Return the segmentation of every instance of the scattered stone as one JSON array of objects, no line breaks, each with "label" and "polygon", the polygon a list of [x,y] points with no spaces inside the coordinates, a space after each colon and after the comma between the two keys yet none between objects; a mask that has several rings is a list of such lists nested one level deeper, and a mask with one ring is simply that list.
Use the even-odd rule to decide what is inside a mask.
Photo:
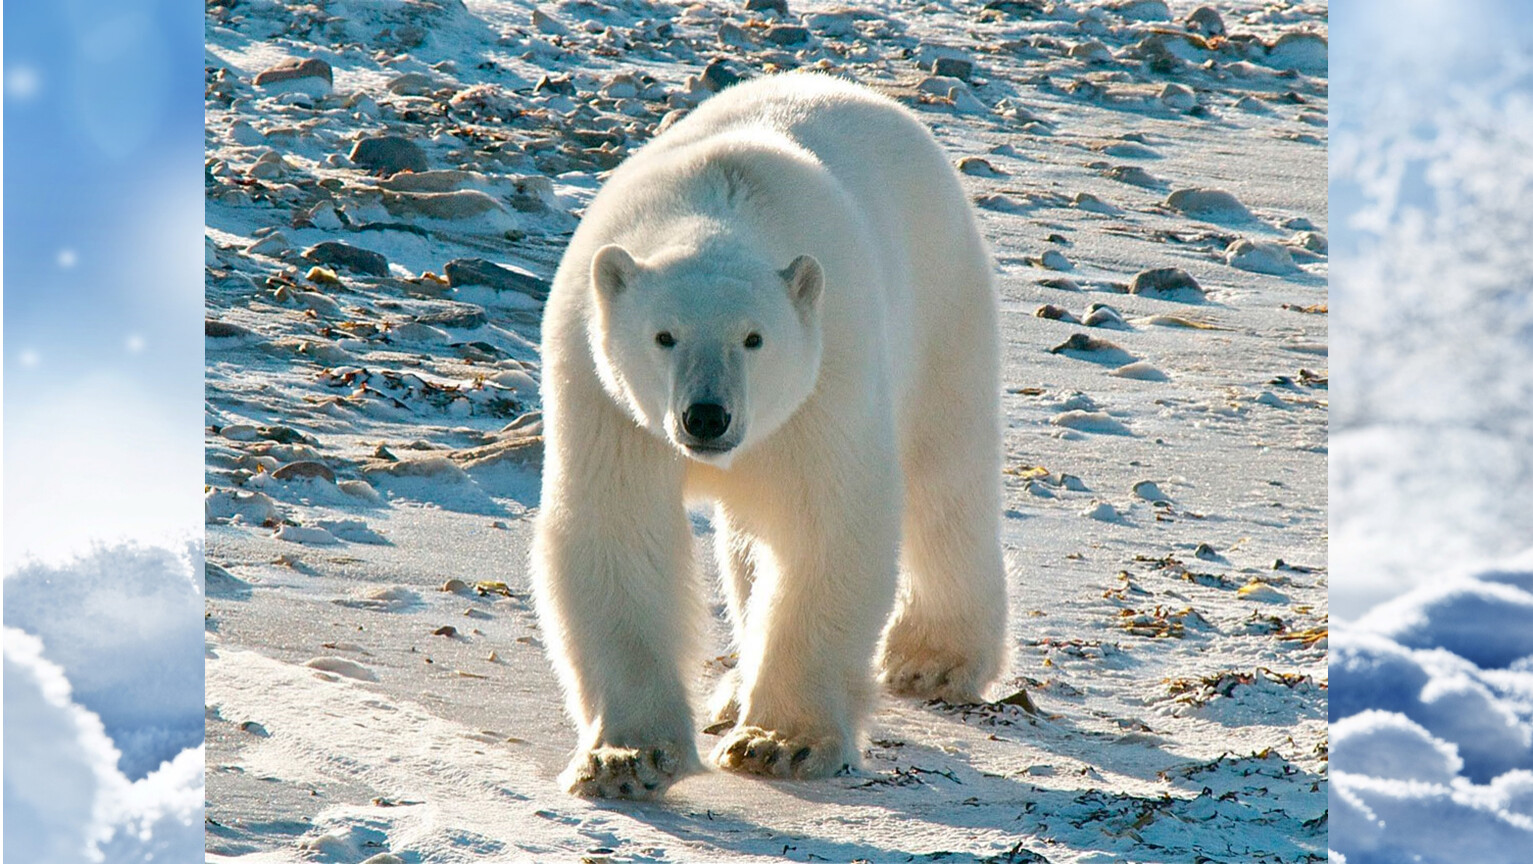
[{"label": "scattered stone", "polygon": [[1130,285],[1129,290],[1130,294],[1158,297],[1163,299],[1184,298],[1191,295],[1201,300],[1206,294],[1196,280],[1184,270],[1177,268],[1154,268],[1137,273]]},{"label": "scattered stone", "polygon": [[1115,343],[1083,333],[1074,333],[1064,342],[1049,349],[1050,353],[1063,354],[1096,363],[1117,367],[1133,362],[1138,359]]},{"label": "scattered stone", "polygon": [[785,19],[789,14],[789,9],[786,0],[746,0],[744,7],[745,11],[752,12],[771,12]]},{"label": "scattered stone", "polygon": [[1081,320],[1085,326],[1094,327],[1103,327],[1115,329],[1129,329],[1120,312],[1110,305],[1099,303],[1093,303],[1088,307],[1085,317]]},{"label": "scattered stone", "polygon": [[539,32],[550,35],[560,35],[569,33],[568,28],[562,23],[540,8],[534,8],[531,19],[534,26]]},{"label": "scattered stone", "polygon": [[390,175],[403,171],[422,172],[429,168],[426,152],[420,146],[403,137],[386,135],[361,139],[353,147],[348,157],[354,164],[367,169]]},{"label": "scattered stone", "polygon": [[502,205],[486,193],[476,190],[463,189],[451,192],[431,193],[387,192],[383,193],[383,206],[396,216],[416,216],[445,220],[458,220],[474,218],[490,212],[504,212]]},{"label": "scattered stone", "polygon": [[1073,265],[1064,254],[1056,250],[1051,249],[1043,252],[1038,261],[1041,266],[1050,270],[1067,271],[1073,269]]},{"label": "scattered stone", "polygon": [[444,270],[449,285],[453,287],[472,285],[484,285],[499,291],[514,291],[525,294],[539,300],[546,300],[550,287],[548,281],[523,269],[497,264],[478,257],[451,260],[445,265]]},{"label": "scattered stone", "polygon": [[1325,37],[1317,33],[1306,31],[1291,31],[1281,35],[1267,50],[1267,61],[1273,67],[1301,72],[1308,74],[1325,75],[1328,71],[1328,44]]},{"label": "scattered stone", "polygon": [[1193,90],[1179,83],[1172,82],[1165,85],[1158,96],[1159,101],[1162,105],[1171,110],[1181,112],[1188,111],[1197,106],[1197,97]]},{"label": "scattered stone", "polygon": [[1044,305],[1039,307],[1035,312],[1036,317],[1052,320],[1057,320],[1064,321],[1068,323],[1079,323],[1078,319],[1071,313],[1062,307],[1051,305]]},{"label": "scattered stone", "polygon": [[1328,243],[1327,236],[1323,233],[1307,230],[1299,233],[1289,240],[1290,244],[1320,255],[1328,255]]},{"label": "scattered stone", "polygon": [[482,308],[468,304],[453,304],[450,308],[417,317],[419,323],[455,329],[476,329],[487,324],[487,315]]},{"label": "scattered stone", "polygon": [[1128,165],[1113,166],[1105,172],[1105,176],[1114,180],[1143,188],[1155,188],[1163,185],[1162,181],[1157,178],[1141,167]]},{"label": "scattered stone", "polygon": [[1234,104],[1237,109],[1250,113],[1269,114],[1272,109],[1262,100],[1248,94],[1240,97]]},{"label": "scattered stone", "polygon": [[1166,207],[1195,217],[1209,219],[1251,219],[1251,213],[1235,196],[1228,192],[1215,189],[1194,187],[1179,189],[1172,192],[1164,203]]},{"label": "scattered stone", "polygon": [[1135,496],[1152,503],[1159,502],[1171,502],[1170,497],[1164,493],[1154,481],[1142,480],[1132,485],[1132,491]]},{"label": "scattered stone", "polygon": [[1165,0],[1119,0],[1109,5],[1108,9],[1126,20],[1135,21],[1172,21],[1172,14]]},{"label": "scattered stone", "polygon": [[230,322],[213,319],[205,319],[205,337],[219,339],[239,339],[243,340],[253,338],[257,335],[254,331],[240,325]]},{"label": "scattered stone", "polygon": [[1219,12],[1211,7],[1203,6],[1196,9],[1188,15],[1186,21],[1188,29],[1201,33],[1207,36],[1218,36],[1226,34],[1225,25]]},{"label": "scattered stone", "polygon": [[1124,424],[1103,411],[1072,410],[1061,413],[1051,419],[1051,425],[1098,434],[1133,435],[1132,431]]},{"label": "scattered stone", "polygon": [[1284,275],[1294,273],[1300,270],[1294,261],[1291,252],[1283,245],[1269,241],[1242,238],[1230,244],[1223,255],[1226,263],[1236,268],[1252,272],[1274,275]]},{"label": "scattered stone", "polygon": [[1116,523],[1123,521],[1123,517],[1110,503],[1099,500],[1093,500],[1089,506],[1080,512],[1081,516],[1099,521]]},{"label": "scattered stone", "polygon": [[721,59],[716,59],[708,64],[701,76],[701,83],[710,91],[716,93],[743,80],[742,76],[729,69],[725,61]]},{"label": "scattered stone", "polygon": [[293,462],[283,466],[272,473],[272,478],[283,481],[306,479],[319,479],[329,483],[334,483],[336,479],[334,471],[320,461],[305,461]]},{"label": "scattered stone", "polygon": [[327,96],[333,88],[333,72],[329,63],[320,58],[288,58],[258,74],[254,80],[254,85],[273,93],[297,92],[319,97]]},{"label": "scattered stone", "polygon": [[975,156],[965,156],[958,161],[957,166],[960,172],[973,176],[995,178],[1007,176],[997,169],[986,159]]},{"label": "scattered stone", "polygon": [[1086,192],[1080,192],[1075,195],[1071,202],[1072,206],[1078,209],[1096,213],[1109,215],[1118,213],[1120,209],[1104,201],[1094,194]]},{"label": "scattered stone", "polygon": [[931,69],[935,75],[955,78],[967,82],[971,80],[974,67],[972,61],[960,58],[944,57],[935,60]]},{"label": "scattered stone", "polygon": [[359,680],[376,682],[378,678],[375,672],[360,663],[341,657],[328,656],[312,658],[303,665],[313,669]]},{"label": "scattered stone", "polygon": [[1093,40],[1072,45],[1067,52],[1068,57],[1088,63],[1100,63],[1111,62],[1113,58],[1110,50],[1103,42]]},{"label": "scattered stone", "polygon": [[424,96],[432,94],[437,87],[438,81],[432,76],[417,72],[409,72],[398,76],[390,81],[387,86],[388,91],[397,95],[418,96]]},{"label": "scattered stone", "polygon": [[807,42],[810,34],[808,28],[798,25],[777,25],[768,29],[765,35],[768,41],[778,45],[788,46],[801,44]]},{"label": "scattered stone", "polygon": [[311,247],[303,252],[303,257],[313,263],[343,267],[366,275],[385,277],[389,275],[389,266],[386,257],[379,253],[364,249],[339,241],[324,241]]},{"label": "scattered stone", "polygon": [[1107,373],[1112,376],[1126,379],[1148,381],[1166,381],[1170,378],[1160,369],[1144,361],[1137,361],[1117,368]]}]

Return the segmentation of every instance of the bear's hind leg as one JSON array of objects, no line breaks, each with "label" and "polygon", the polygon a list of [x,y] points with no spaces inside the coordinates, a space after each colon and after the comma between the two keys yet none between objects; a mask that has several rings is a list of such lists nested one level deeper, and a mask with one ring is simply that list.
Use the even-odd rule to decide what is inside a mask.
[{"label": "bear's hind leg", "polygon": [[[1007,606],[1004,566],[999,538],[999,434],[984,411],[973,411],[972,429],[950,430],[921,449],[921,457],[906,461],[907,480],[901,556],[906,579],[895,613],[885,635],[882,679],[892,693],[926,699],[939,698],[954,704],[979,702],[984,688],[1000,673],[1004,661]],[[974,450],[983,448],[985,458],[974,459]]]},{"label": "bear's hind leg", "polygon": [[[751,590],[755,580],[754,541],[736,522],[724,506],[720,505],[714,509],[715,549],[724,594],[728,605],[732,631],[732,642],[737,652],[743,643],[746,630],[746,613]],[[736,667],[724,672],[708,705],[711,726],[733,725],[738,718],[739,710],[738,693],[739,675]]]}]

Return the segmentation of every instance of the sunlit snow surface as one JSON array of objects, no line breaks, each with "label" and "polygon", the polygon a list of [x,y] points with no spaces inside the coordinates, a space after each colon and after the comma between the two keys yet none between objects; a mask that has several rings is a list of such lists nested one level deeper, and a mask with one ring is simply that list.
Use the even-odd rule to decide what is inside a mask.
[{"label": "sunlit snow surface", "polygon": [[1336,394],[1331,441],[1332,605],[1338,621],[1331,642],[1329,708],[1332,724],[1331,849],[1349,863],[1396,861],[1525,862],[1533,836],[1533,552],[1533,396],[1533,81],[1533,8],[1505,2],[1453,4],[1354,2],[1333,9],[1332,243],[1340,248],[1333,274]]}]

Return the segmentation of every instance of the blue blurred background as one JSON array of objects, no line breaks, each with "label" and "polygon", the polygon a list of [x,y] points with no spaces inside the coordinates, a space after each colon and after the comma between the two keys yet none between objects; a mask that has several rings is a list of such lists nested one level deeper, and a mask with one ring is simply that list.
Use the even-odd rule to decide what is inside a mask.
[{"label": "blue blurred background", "polygon": [[1339,0],[1331,5],[1331,178],[1332,405],[1330,446],[1331,604],[1333,618],[1354,619],[1387,599],[1533,549],[1533,303],[1533,2],[1516,0]]},{"label": "blue blurred background", "polygon": [[4,36],[5,203],[4,240],[5,571],[30,555],[56,559],[100,539],[162,540],[170,535],[200,533],[201,275],[201,4],[149,0],[36,0],[7,6]]}]

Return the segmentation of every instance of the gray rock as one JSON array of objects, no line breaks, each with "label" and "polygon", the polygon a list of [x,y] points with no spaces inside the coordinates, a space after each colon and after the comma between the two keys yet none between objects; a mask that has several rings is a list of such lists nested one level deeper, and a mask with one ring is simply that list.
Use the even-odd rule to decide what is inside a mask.
[{"label": "gray rock", "polygon": [[1171,209],[1202,218],[1220,218],[1249,219],[1251,215],[1248,209],[1231,193],[1221,190],[1205,188],[1186,188],[1173,191],[1164,204]]},{"label": "gray rock", "polygon": [[444,270],[449,285],[455,287],[470,285],[482,285],[498,290],[517,291],[543,301],[547,298],[550,286],[547,281],[525,270],[501,265],[480,258],[466,258],[452,260],[445,265]]},{"label": "gray rock", "polygon": [[469,304],[455,304],[441,311],[415,317],[418,323],[454,329],[475,329],[487,324],[487,315],[482,308]]},{"label": "gray rock", "polygon": [[381,277],[387,276],[389,272],[387,259],[382,254],[350,245],[339,241],[324,241],[313,246],[303,252],[303,257],[313,263],[341,267],[363,274]]},{"label": "gray rock", "polygon": [[331,483],[335,483],[336,477],[334,471],[321,462],[308,460],[288,463],[272,472],[272,478],[282,481],[316,478]]},{"label": "gray rock", "polygon": [[494,198],[480,191],[464,189],[459,191],[435,193],[384,192],[383,205],[394,216],[409,216],[413,215],[445,220],[456,220],[472,218],[490,212],[504,209]]},{"label": "gray rock", "polygon": [[1204,291],[1196,280],[1185,271],[1179,268],[1155,268],[1137,273],[1130,286],[1130,294],[1153,296],[1169,299],[1168,295],[1194,295],[1198,298],[1204,297]]},{"label": "gray rock", "polygon": [[386,89],[397,95],[408,95],[413,96],[428,95],[436,88],[437,82],[435,78],[427,74],[416,72],[409,72],[398,76],[389,82]]},{"label": "gray rock", "polygon": [[358,140],[348,156],[355,165],[386,174],[392,174],[402,171],[425,171],[429,167],[426,153],[423,148],[408,139],[397,136],[379,136]]},{"label": "gray rock", "polygon": [[806,27],[795,25],[776,25],[768,29],[766,36],[767,40],[775,44],[784,46],[801,44],[807,41],[809,37],[809,31]]},{"label": "gray rock", "polygon": [[254,79],[254,85],[276,92],[307,92],[317,95],[329,94],[333,85],[333,72],[329,63],[319,58],[288,58],[261,72]]},{"label": "gray rock", "polygon": [[706,88],[713,92],[718,92],[745,79],[742,76],[730,70],[724,60],[716,59],[708,64],[701,76],[701,81]]},{"label": "gray rock", "polygon": [[953,77],[967,82],[971,79],[974,67],[972,62],[966,59],[947,57],[935,59],[932,70],[935,75]]},{"label": "gray rock", "polygon": [[1209,6],[1201,6],[1188,15],[1186,21],[1188,29],[1203,33],[1208,36],[1217,36],[1225,34],[1225,25],[1218,11]]},{"label": "gray rock", "polygon": [[745,11],[766,12],[772,12],[782,17],[786,17],[790,14],[786,0],[746,0],[744,7]]}]

